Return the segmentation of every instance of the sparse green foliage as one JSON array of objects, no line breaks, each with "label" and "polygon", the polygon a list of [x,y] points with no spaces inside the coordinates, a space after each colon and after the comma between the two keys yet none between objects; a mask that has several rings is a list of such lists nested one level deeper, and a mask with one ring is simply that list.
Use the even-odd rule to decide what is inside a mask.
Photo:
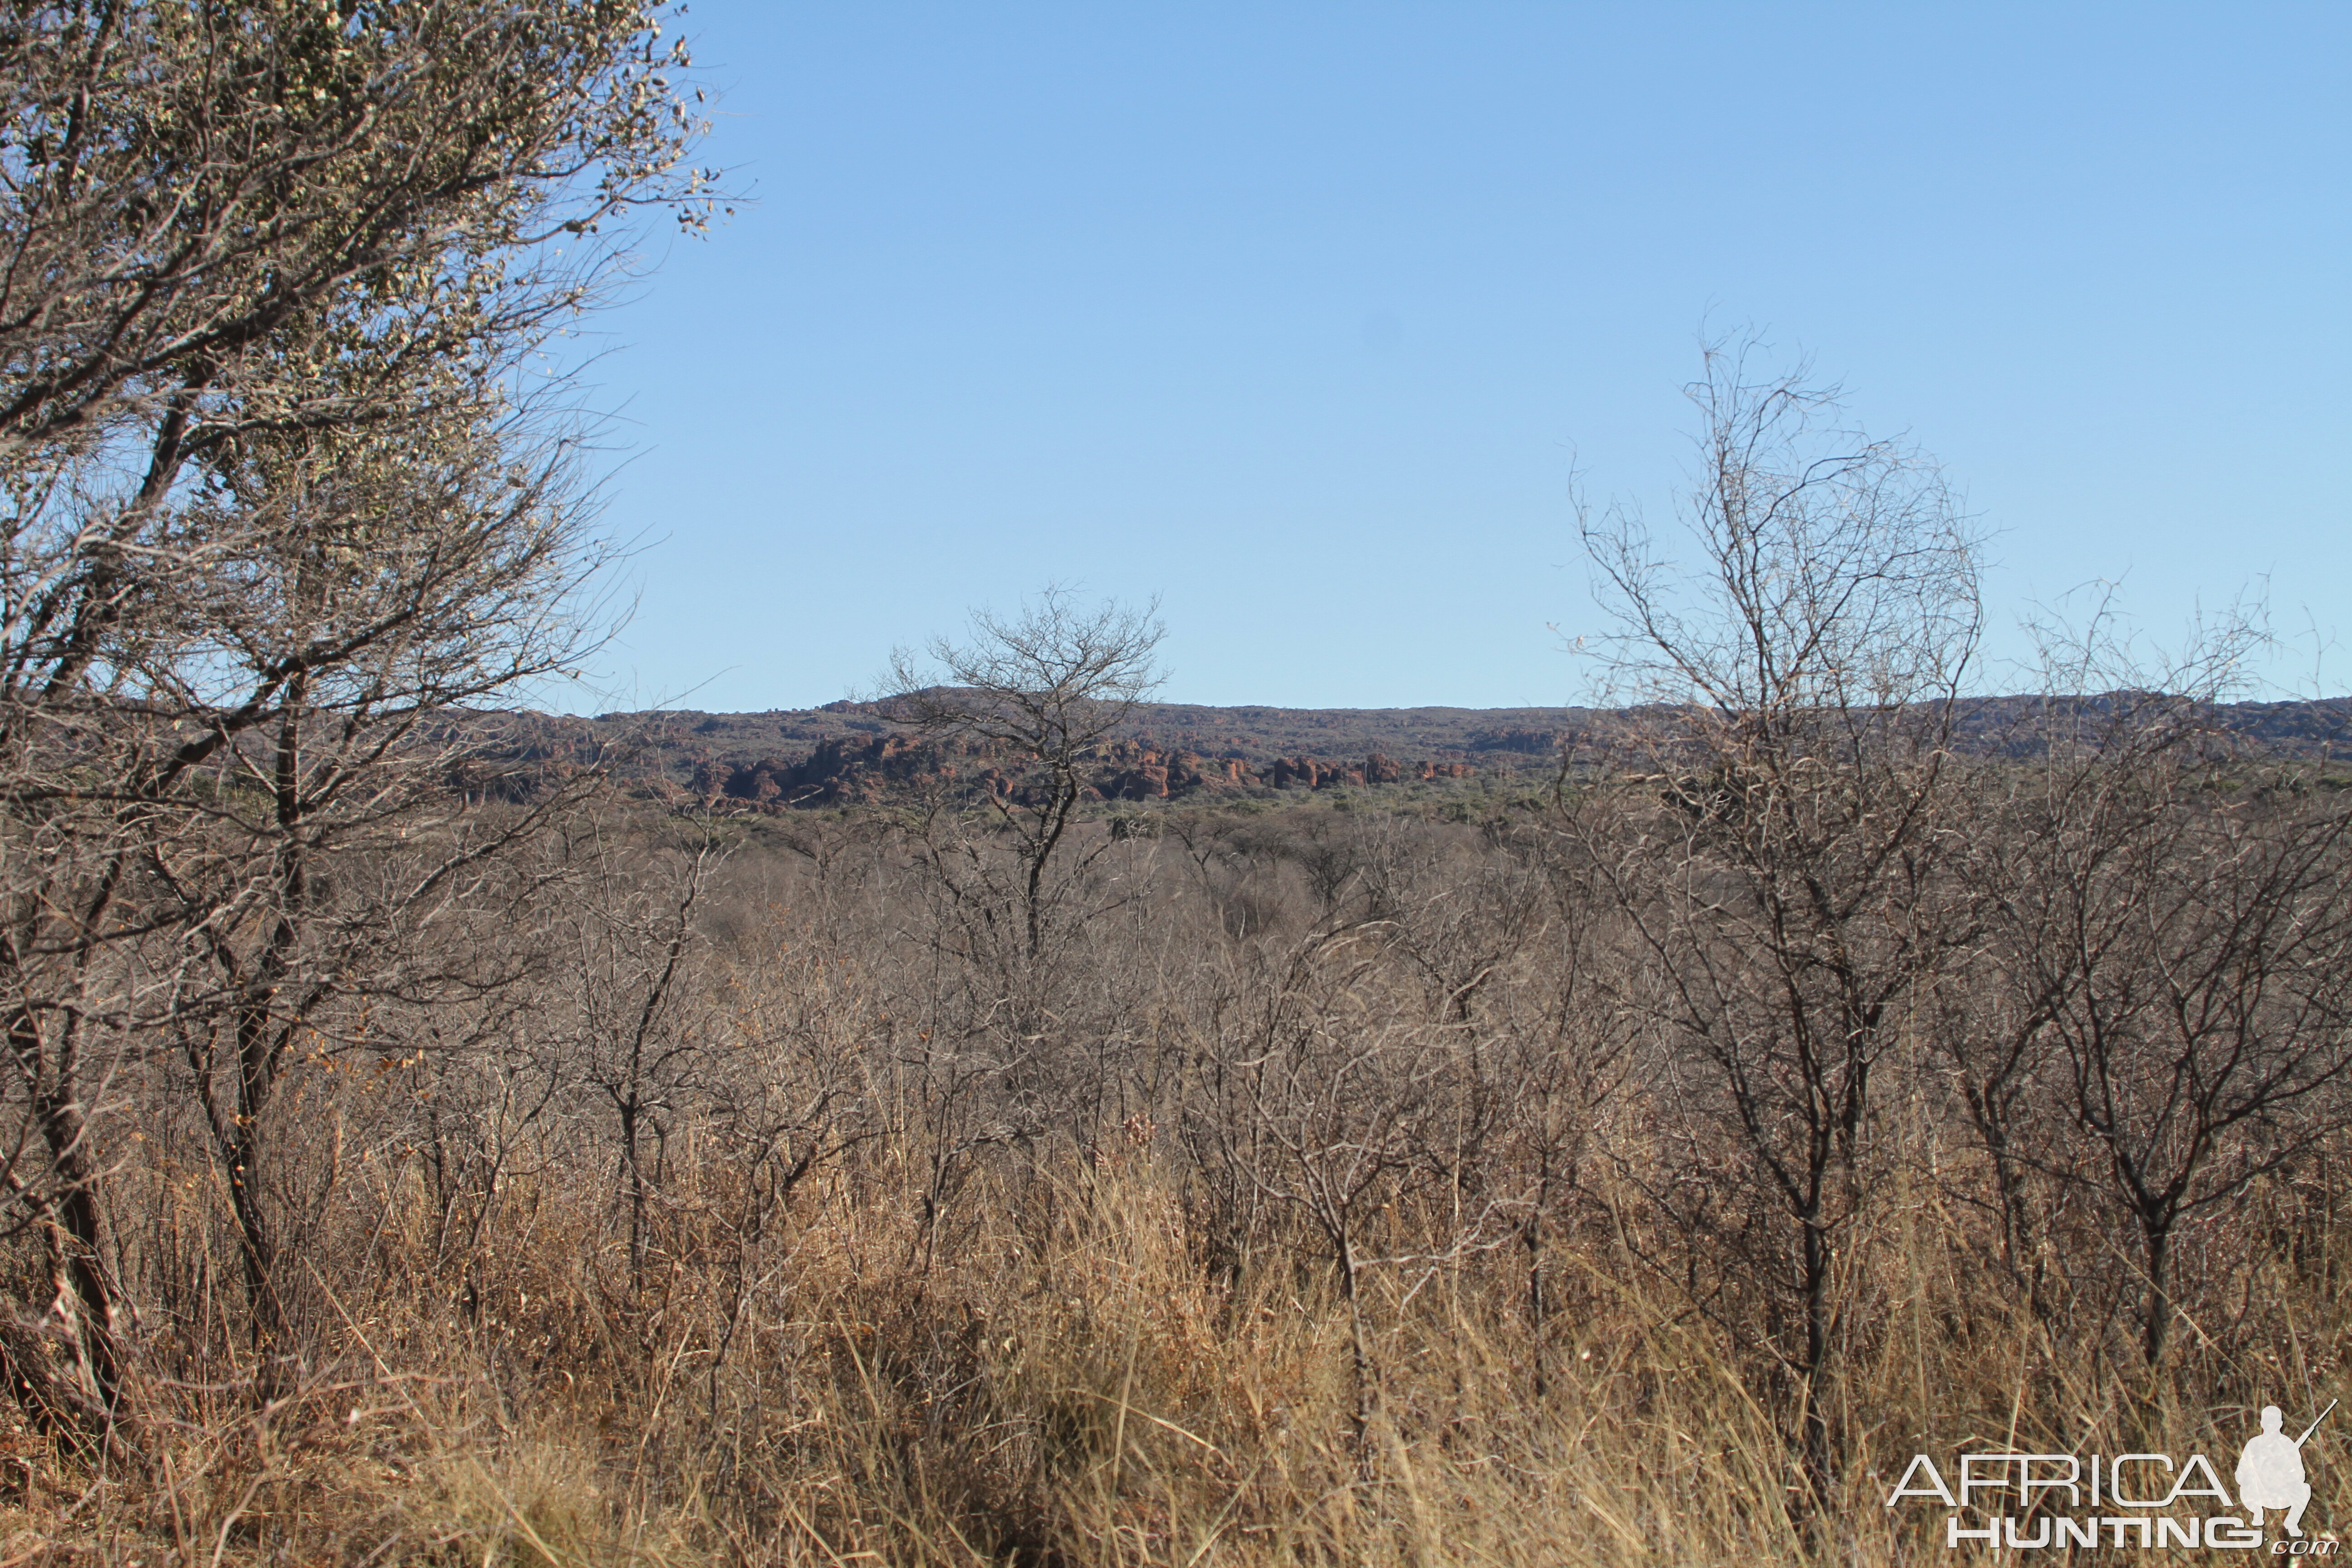
[{"label": "sparse green foliage", "polygon": [[420,948],[416,937],[510,918],[533,880],[505,856],[563,795],[516,814],[469,813],[465,795],[499,793],[456,724],[461,710],[511,701],[573,662],[595,635],[583,595],[603,561],[572,455],[581,425],[541,356],[624,269],[615,225],[651,205],[701,222],[707,180],[681,162],[697,132],[655,9],[602,0],[220,5],[89,2],[9,8],[0,26],[0,984],[11,1129],[0,1213],[40,1238],[72,1370],[17,1353],[47,1405],[98,1430],[133,1419],[119,1342],[130,1321],[100,1191],[127,1132],[123,1102],[194,1104],[236,1225],[243,1311],[258,1349],[281,1354],[301,1275],[284,1267],[302,1200],[274,1185],[272,1143],[291,1115],[286,1084],[347,1050],[404,1049],[379,1031],[384,1008],[461,1004],[515,978],[526,960],[506,944]]}]

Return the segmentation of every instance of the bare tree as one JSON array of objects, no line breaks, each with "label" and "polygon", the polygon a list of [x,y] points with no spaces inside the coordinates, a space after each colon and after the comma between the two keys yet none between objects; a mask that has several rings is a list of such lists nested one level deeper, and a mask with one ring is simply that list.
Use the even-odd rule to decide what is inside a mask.
[{"label": "bare tree", "polygon": [[[1260,1195],[1297,1216],[1328,1253],[1334,1287],[1349,1321],[1353,1392],[1350,1436],[1360,1461],[1369,1463],[1371,1426],[1380,1409],[1381,1370],[1374,1342],[1371,1278],[1380,1271],[1418,1268],[1426,1274],[1508,1240],[1519,1228],[1528,1194],[1486,1185],[1470,1167],[1493,1152],[1518,1086],[1496,1083],[1474,1032],[1441,1019],[1423,1024],[1378,982],[1393,957],[1394,929],[1385,921],[1334,922],[1312,932],[1269,965],[1251,1007],[1235,1011],[1213,1049],[1216,1065],[1237,1090],[1239,1118],[1218,1132],[1223,1157],[1237,1165]],[[1399,1219],[1419,1199],[1444,1215],[1417,1234]]]},{"label": "bare tree", "polygon": [[[2210,637],[2192,656],[2097,694],[2060,690],[2037,704],[2030,733],[2035,750],[1988,817],[1972,866],[1987,894],[1991,1020],[1961,1019],[1940,1032],[1999,1185],[2012,1267],[2030,1258],[2037,1287],[2043,1248],[2028,1191],[2085,1191],[2121,1213],[2137,1256],[2126,1283],[2147,1361],[2162,1358],[2175,1313],[2175,1254],[2180,1235],[2310,1148],[2331,1124],[2322,1096],[2352,1071],[2352,816],[2292,761],[2249,759],[2216,722],[2213,700],[2250,644],[2243,626]],[[2122,666],[2075,658],[2053,674],[2076,688],[2092,668],[2112,678]]]},{"label": "bare tree", "polygon": [[698,1073],[710,1047],[707,1026],[689,1011],[687,965],[695,942],[694,916],[717,852],[709,841],[676,857],[631,855],[595,825],[572,847],[588,868],[588,885],[574,907],[569,969],[582,1074],[614,1113],[619,1137],[618,1185],[629,1213],[628,1254],[633,1284],[641,1279],[648,1243],[648,1208],[666,1166],[671,1124],[686,1111],[685,1098],[703,1088]]},{"label": "bare tree", "polygon": [[1623,998],[1650,1016],[1688,1089],[1664,1108],[1673,1135],[1728,1158],[1711,1180],[1667,1179],[1653,1190],[1658,1211],[1689,1240],[1703,1276],[1738,1261],[1740,1289],[1760,1289],[1792,1329],[1765,1341],[1794,1384],[1793,1426],[1811,1484],[1827,1484],[1834,1448],[1825,1394],[1838,1323],[1832,1285],[1838,1238],[1864,1205],[1874,1073],[1895,1040],[1909,1003],[1975,935],[1975,918],[1941,868],[1961,842],[1948,819],[1957,767],[1949,743],[1980,626],[1974,538],[1932,463],[1845,426],[1834,390],[1808,386],[1801,374],[1758,375],[1754,342],[1713,346],[1691,396],[1701,416],[1697,466],[1681,518],[1699,564],[1678,570],[1629,512],[1586,517],[1583,532],[1614,629],[1605,647],[1617,693],[1646,712],[1598,787],[1566,815],[1645,958]]},{"label": "bare tree", "polygon": [[[1066,587],[1051,584],[1015,616],[975,610],[967,640],[937,637],[927,647],[928,662],[904,648],[894,656],[887,712],[924,737],[963,742],[1017,771],[987,795],[987,809],[1010,838],[1017,869],[1008,912],[1018,921],[1026,954],[1035,959],[1045,947],[1047,924],[1070,879],[1049,880],[1049,869],[1089,788],[1085,769],[1094,752],[1165,679],[1152,661],[1165,629],[1154,617],[1158,601],[1135,608],[1106,601],[1089,610]],[[960,847],[971,869],[986,881],[985,866],[969,842]]]}]

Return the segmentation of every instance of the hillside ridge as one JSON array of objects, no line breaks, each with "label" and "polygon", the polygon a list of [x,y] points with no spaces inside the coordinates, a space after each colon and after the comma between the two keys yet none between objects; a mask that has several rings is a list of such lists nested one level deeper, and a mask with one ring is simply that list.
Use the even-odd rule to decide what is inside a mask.
[{"label": "hillside ridge", "polygon": [[[1161,799],[1231,790],[1255,792],[1483,780],[1496,786],[1528,785],[1552,774],[1563,747],[1598,743],[1622,733],[1636,710],[1578,707],[1330,709],[1148,703],[1118,728],[1096,757],[1095,792],[1107,800]],[[896,788],[931,780],[1001,794],[1018,786],[984,748],[917,739],[880,716],[877,703],[845,700],[814,708],[743,712],[663,710],[580,717],[513,712],[514,738],[524,756],[546,759],[619,758],[623,773],[678,801],[773,808],[872,803]],[[2210,726],[2264,754],[2297,753],[2331,762],[2352,761],[2352,697],[2300,701],[2231,703],[2210,710]],[[1982,754],[2026,754],[2033,714],[2047,700],[2096,713],[2134,694],[2074,698],[1990,697],[1966,700],[1958,723],[1961,748]]]}]

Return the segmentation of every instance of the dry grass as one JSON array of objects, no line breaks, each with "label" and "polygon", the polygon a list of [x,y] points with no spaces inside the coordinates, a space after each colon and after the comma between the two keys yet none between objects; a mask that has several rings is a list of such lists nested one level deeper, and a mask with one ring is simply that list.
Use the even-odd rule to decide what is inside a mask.
[{"label": "dry grass", "polygon": [[[145,1390],[147,1407],[173,1415],[135,1465],[13,1437],[32,1488],[6,1519],[5,1563],[1386,1563],[1601,1564],[1659,1560],[1894,1563],[1939,1554],[1940,1511],[1881,1506],[1915,1447],[2210,1450],[2237,1422],[2180,1396],[2212,1363],[2154,1390],[2126,1363],[2062,1355],[2044,1331],[1952,1264],[1932,1197],[1900,1205],[1856,1299],[1884,1321],[1839,1394],[1851,1458],[1837,1496],[1804,1507],[1780,1430],[1739,1349],[1605,1246],[1563,1258],[1566,1301],[1540,1399],[1507,1254],[1375,1274],[1379,1413],[1368,1444],[1351,1440],[1350,1338],[1320,1269],[1265,1268],[1237,1293],[1209,1279],[1175,1179],[1149,1146],[1112,1155],[996,1169],[966,1191],[971,1224],[953,1255],[922,1265],[914,1188],[887,1159],[835,1169],[799,1204],[739,1301],[707,1255],[729,1195],[719,1172],[679,1193],[638,1297],[595,1209],[567,1201],[583,1173],[548,1169],[500,1194],[529,1242],[486,1268],[470,1305],[394,1269],[365,1300],[335,1300],[330,1353],[290,1392],[257,1404],[249,1386],[173,1384]],[[2265,1340],[2309,1378],[2341,1355],[2346,1317],[2302,1272],[2279,1271],[2248,1291],[2277,1307]],[[2335,1464],[2322,1462],[2320,1517],[2347,1500]]]}]

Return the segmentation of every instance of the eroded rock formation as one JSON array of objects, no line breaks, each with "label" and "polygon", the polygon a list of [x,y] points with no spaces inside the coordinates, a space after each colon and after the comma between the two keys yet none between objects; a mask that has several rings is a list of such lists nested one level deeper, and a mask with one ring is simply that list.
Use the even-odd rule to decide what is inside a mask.
[{"label": "eroded rock formation", "polygon": [[[709,806],[730,802],[760,810],[880,802],[894,786],[951,786],[961,778],[988,795],[1025,800],[1037,787],[1023,782],[1024,770],[1000,760],[985,746],[935,742],[887,734],[828,739],[798,762],[774,757],[731,763],[705,754],[693,766],[688,793]],[[1375,752],[1360,762],[1334,762],[1309,755],[1277,758],[1262,769],[1239,757],[1211,757],[1138,741],[1118,741],[1099,749],[1089,760],[1089,798],[1138,801],[1182,797],[1199,793],[1264,788],[1310,790],[1475,776],[1478,769],[1465,762],[1429,760],[1409,764]]]}]

